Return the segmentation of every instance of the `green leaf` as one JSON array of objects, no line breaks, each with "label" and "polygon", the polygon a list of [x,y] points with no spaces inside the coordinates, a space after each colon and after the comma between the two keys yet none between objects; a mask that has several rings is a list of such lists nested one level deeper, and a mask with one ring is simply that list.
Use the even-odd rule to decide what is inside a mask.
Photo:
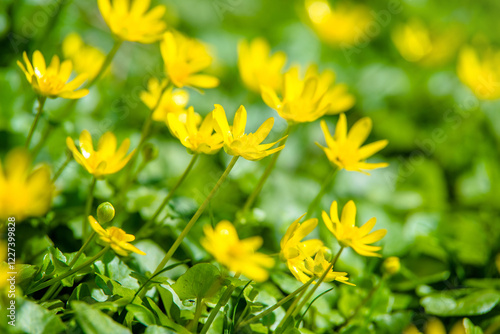
[{"label": "green leaf", "polygon": [[475,326],[468,318],[464,318],[463,320],[463,324],[465,329],[466,334],[483,334],[483,333],[482,329],[478,326]]},{"label": "green leaf", "polygon": [[130,330],[122,325],[116,322],[109,316],[95,309],[83,302],[79,301],[72,301],[71,306],[75,311],[75,316],[77,321],[84,333],[89,334],[99,334],[103,333],[124,334],[131,334]]},{"label": "green leaf", "polygon": [[156,323],[154,314],[149,310],[143,306],[135,304],[128,304],[126,307],[127,311],[134,316],[134,318],[138,320],[138,321],[146,326],[155,325]]},{"label": "green leaf", "polygon": [[177,294],[181,300],[192,299],[196,299],[200,300],[204,298],[208,298],[216,294],[221,289],[222,281],[220,271],[213,265],[205,263],[201,263],[194,266],[187,270],[172,286],[172,288]]},{"label": "green leaf", "polygon": [[175,332],[164,327],[161,327],[156,325],[152,325],[147,327],[145,332],[143,333],[146,334],[175,334],[178,332]]},{"label": "green leaf", "polygon": [[17,298],[16,301],[17,312],[16,319],[16,327],[27,333],[34,334],[55,334],[63,332],[65,330],[65,326],[59,316],[37,304],[33,302],[19,298]]},{"label": "green leaf", "polygon": [[169,328],[180,334],[192,334],[182,326],[169,319],[161,310],[157,305],[151,298],[147,297],[146,296],[145,305],[147,306],[155,313],[159,320],[161,325]]},{"label": "green leaf", "polygon": [[179,322],[180,320],[180,309],[178,305],[174,302],[174,298],[172,292],[169,290],[160,286],[157,287],[157,288],[163,303],[164,308],[166,311],[169,318],[175,320],[173,321]]},{"label": "green leaf", "polygon": [[465,316],[485,314],[495,307],[500,301],[500,292],[493,290],[486,289],[477,291],[460,298],[453,297],[448,293],[436,293],[428,296],[422,299],[421,303],[427,313],[440,316]]}]

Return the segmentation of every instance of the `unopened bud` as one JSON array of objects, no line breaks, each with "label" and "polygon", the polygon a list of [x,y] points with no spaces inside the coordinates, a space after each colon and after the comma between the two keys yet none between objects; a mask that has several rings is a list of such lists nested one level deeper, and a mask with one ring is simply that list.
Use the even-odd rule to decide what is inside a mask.
[{"label": "unopened bud", "polygon": [[109,222],[114,218],[115,214],[115,210],[112,204],[108,202],[104,202],[99,205],[97,209],[98,222],[101,224],[104,224]]}]

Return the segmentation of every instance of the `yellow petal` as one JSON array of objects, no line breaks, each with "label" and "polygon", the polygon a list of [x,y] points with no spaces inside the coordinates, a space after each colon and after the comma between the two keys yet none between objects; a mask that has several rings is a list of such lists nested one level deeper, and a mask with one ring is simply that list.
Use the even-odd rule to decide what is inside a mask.
[{"label": "yellow petal", "polygon": [[347,140],[352,143],[356,148],[360,147],[367,138],[370,133],[372,126],[372,122],[370,118],[364,117],[355,123],[350,130],[347,136]]},{"label": "yellow petal", "polygon": [[356,208],[355,204],[351,199],[344,207],[342,211],[342,215],[341,220],[342,225],[351,226],[355,226]]},{"label": "yellow petal", "polygon": [[46,71],[46,64],[43,56],[41,52],[37,50],[33,53],[33,61],[34,73],[39,77],[45,75]]}]

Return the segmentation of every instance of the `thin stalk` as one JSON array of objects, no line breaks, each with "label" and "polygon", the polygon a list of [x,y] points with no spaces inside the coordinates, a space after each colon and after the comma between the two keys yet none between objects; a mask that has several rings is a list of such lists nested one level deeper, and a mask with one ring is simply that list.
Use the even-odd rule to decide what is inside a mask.
[{"label": "thin stalk", "polygon": [[[208,205],[210,201],[213,197],[221,185],[225,180],[237,161],[240,156],[234,156],[228,165],[226,169],[219,179],[216,184],[200,207],[198,209],[179,236],[177,238],[165,256],[157,267],[153,275],[154,275],[163,269],[163,268],[171,258],[186,236],[197,221]],[[144,289],[141,293],[140,297],[143,298],[147,290],[148,289]]]},{"label": "thin stalk", "polygon": [[66,154],[66,159],[65,161],[57,171],[54,175],[51,181],[51,183],[55,183],[64,170],[72,159],[72,155],[70,154]]},{"label": "thin stalk", "polygon": [[322,199],[325,194],[329,188],[335,176],[338,171],[338,168],[335,168],[329,173],[328,174],[322,183],[322,186],[320,190],[308,207],[306,215],[304,219],[304,221],[308,219],[313,215]]},{"label": "thin stalk", "polygon": [[96,255],[79,266],[63,274],[43,283],[30,290],[30,291],[25,294],[28,295],[45,288],[52,285],[77,272],[83,269],[89,265],[93,263],[103,255],[110,247],[109,245],[96,254]]},{"label": "thin stalk", "polygon": [[[149,135],[152,122],[153,113],[157,109],[161,102],[163,94],[169,87],[170,89],[171,84],[164,86],[155,105],[150,111],[150,112],[143,125],[141,133],[141,137],[138,145],[136,149],[137,152],[140,152],[147,139]],[[132,171],[134,167],[138,154],[135,154],[130,160],[126,168],[125,175],[125,180],[122,189],[122,194],[124,195],[129,186],[132,181]]]},{"label": "thin stalk", "polygon": [[[240,213],[239,212],[239,217],[238,221],[241,221],[250,209],[261,191],[264,185],[274,168],[276,164],[278,158],[282,150],[280,150],[272,155],[271,159],[260,179],[257,185],[246,201]],[[289,124],[286,129],[284,135],[282,135],[286,137],[279,142],[278,146],[281,146],[285,144],[288,138],[292,126]]]},{"label": "thin stalk", "polygon": [[277,303],[271,307],[262,312],[247,320],[241,323],[239,326],[240,327],[250,324],[256,321],[269,314],[282,305],[287,302],[301,292],[309,287],[310,284],[314,281],[314,277],[313,276],[310,280],[296,290],[286,297],[282,299]]},{"label": "thin stalk", "polygon": [[298,319],[296,324],[295,327],[298,328],[304,317],[307,312],[314,302],[322,296],[327,293],[333,290],[334,289],[333,287],[329,289],[324,291],[314,298],[309,304],[306,309],[302,314],[300,318]]},{"label": "thin stalk", "polygon": [[344,248],[342,245],[339,251],[327,269],[326,269],[322,275],[313,287],[302,301],[301,303],[297,308],[294,315],[298,314],[311,297],[312,297],[319,286],[324,280],[330,270],[334,267]]},{"label": "thin stalk", "polygon": [[147,229],[154,223],[165,207],[169,202],[173,196],[175,192],[183,182],[189,173],[192,169],[199,155],[194,153],[189,164],[181,176],[176,183],[169,192],[161,204],[151,218],[140,228],[136,234],[136,238],[141,238]]},{"label": "thin stalk", "polygon": [[[236,287],[232,284],[230,284],[227,288],[223,295],[221,296],[216,305],[211,311],[208,318],[201,331],[200,334],[205,334],[209,329],[220,309],[220,308],[225,306],[229,300],[232,294]],[[236,273],[234,277],[237,278],[240,276],[240,273]]]},{"label": "thin stalk", "polygon": [[196,301],[196,306],[195,310],[194,317],[191,322],[187,325],[186,329],[190,331],[194,328],[194,332],[197,333],[197,325],[202,312],[203,307],[203,303],[202,298],[197,298]]},{"label": "thin stalk", "polygon": [[97,180],[95,176],[92,176],[92,179],[90,184],[88,193],[86,203],[83,219],[82,224],[82,238],[85,239],[85,238],[88,234],[87,229],[88,216],[89,216],[91,211],[93,199],[93,194],[96,183]]},{"label": "thin stalk", "polygon": [[25,143],[25,148],[28,149],[33,135],[36,128],[38,122],[43,111],[44,103],[45,105],[46,97],[44,96],[39,96],[38,99],[39,105],[38,103],[37,113],[30,129],[27,139]]},{"label": "thin stalk", "polygon": [[86,86],[86,88],[89,88],[99,80],[111,63],[114,57],[121,46],[123,42],[122,40],[118,39],[116,40],[115,40],[114,44],[111,50],[107,55],[96,76],[91,80],[89,82]]},{"label": "thin stalk", "polygon": [[40,141],[39,141],[33,149],[32,152],[32,157],[35,158],[38,154],[42,148],[44,144],[48,138],[54,127],[50,120],[49,120],[43,130]]},{"label": "thin stalk", "polygon": [[297,306],[298,302],[302,299],[307,290],[308,289],[304,289],[298,296],[287,310],[285,314],[285,315],[280,322],[277,327],[277,332],[278,334],[278,329],[282,329],[281,328],[285,323]]}]

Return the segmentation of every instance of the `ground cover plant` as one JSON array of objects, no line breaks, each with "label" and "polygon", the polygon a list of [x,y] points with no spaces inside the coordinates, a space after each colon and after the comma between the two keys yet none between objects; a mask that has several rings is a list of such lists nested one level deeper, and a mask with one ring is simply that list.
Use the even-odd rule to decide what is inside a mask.
[{"label": "ground cover plant", "polygon": [[165,0],[19,1],[7,0],[0,3],[0,327],[2,333],[407,333],[500,333],[500,113],[500,58],[496,2],[364,1]]}]

